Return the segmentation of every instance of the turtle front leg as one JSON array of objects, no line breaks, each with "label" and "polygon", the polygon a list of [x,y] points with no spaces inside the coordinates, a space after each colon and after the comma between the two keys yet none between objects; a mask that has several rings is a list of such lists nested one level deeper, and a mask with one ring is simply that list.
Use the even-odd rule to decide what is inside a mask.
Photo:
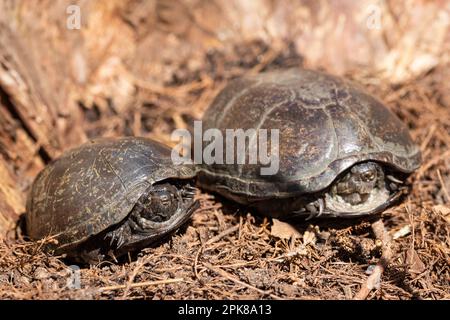
[{"label": "turtle front leg", "polygon": [[295,211],[293,211],[294,214],[298,214],[303,215],[309,214],[307,218],[305,219],[306,221],[315,218],[320,217],[323,213],[325,209],[325,203],[324,198],[320,197],[315,200],[310,202],[303,206],[299,209]]},{"label": "turtle front leg", "polygon": [[125,237],[125,229],[127,226],[126,224],[122,224],[121,226],[115,229],[108,232],[104,237],[106,244],[109,248],[109,249],[113,251],[118,249],[126,242]]},{"label": "turtle front leg", "polygon": [[305,220],[307,221],[311,219],[320,217],[324,211],[325,205],[323,198],[321,198],[319,197],[318,199],[306,205],[306,209],[310,212],[310,214]]}]

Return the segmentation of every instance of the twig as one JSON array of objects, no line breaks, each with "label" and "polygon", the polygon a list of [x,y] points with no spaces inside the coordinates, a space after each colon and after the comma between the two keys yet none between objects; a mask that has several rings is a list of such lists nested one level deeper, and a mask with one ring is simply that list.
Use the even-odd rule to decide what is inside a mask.
[{"label": "twig", "polygon": [[440,182],[440,183],[445,195],[446,195],[448,201],[450,201],[450,196],[448,191],[444,182],[441,174],[439,169],[437,169],[437,172],[438,178]]},{"label": "twig", "polygon": [[423,153],[424,152],[432,138],[437,128],[436,124],[432,124],[422,143],[420,147],[420,149]]},{"label": "twig", "polygon": [[139,87],[162,95],[176,95],[185,94],[190,91],[203,89],[211,84],[211,79],[203,79],[200,81],[174,87],[163,86],[140,79],[134,77],[133,80],[134,84]]},{"label": "twig", "polygon": [[236,278],[231,274],[224,270],[218,267],[216,267],[208,263],[204,262],[203,261],[203,265],[207,268],[225,278],[232,281],[245,287],[256,291],[263,295],[267,295],[274,299],[281,300],[282,300],[282,298],[278,296],[273,294],[269,291],[266,291],[258,288],[242,281]]},{"label": "twig", "polygon": [[239,229],[239,225],[235,225],[235,226],[229,228],[223,231],[217,235],[211,238],[205,242],[205,245],[208,245],[216,242],[222,238],[238,230]]},{"label": "twig", "polygon": [[239,229],[238,236],[238,240],[241,240],[242,234],[242,230],[243,220],[242,216],[240,216],[239,221]]},{"label": "twig", "polygon": [[241,225],[237,225],[227,229],[215,236],[206,241],[205,243],[201,245],[195,256],[194,263],[194,269],[195,277],[200,280],[198,273],[198,261],[201,254],[205,248],[206,245],[209,245],[216,242],[222,238],[238,230],[240,226]]},{"label": "twig", "polygon": [[99,288],[100,291],[109,291],[129,288],[143,287],[156,285],[173,283],[185,281],[184,280],[183,278],[175,278],[173,279],[167,279],[163,280],[149,281],[136,283],[120,285],[103,287]]},{"label": "twig", "polygon": [[194,272],[196,279],[200,280],[198,272],[198,262],[200,255],[202,252],[204,248],[202,244],[197,252],[194,261]]},{"label": "twig", "polygon": [[381,240],[382,244],[382,255],[379,261],[373,270],[371,275],[367,279],[365,283],[361,288],[359,292],[355,295],[354,300],[365,300],[373,288],[379,288],[381,281],[381,277],[384,271],[390,262],[392,255],[391,242],[391,238],[389,234],[386,230],[382,218],[372,224],[372,229],[377,239]]},{"label": "twig", "polygon": [[[130,276],[129,275],[129,280],[127,281],[126,288],[125,288],[123,293],[123,297],[127,297],[126,296],[131,288],[131,286],[134,282],[134,280],[137,275],[140,271],[145,265],[145,260],[143,263],[142,260],[139,264],[138,262],[136,266],[133,270]],[[148,255],[147,258],[148,260]]]}]

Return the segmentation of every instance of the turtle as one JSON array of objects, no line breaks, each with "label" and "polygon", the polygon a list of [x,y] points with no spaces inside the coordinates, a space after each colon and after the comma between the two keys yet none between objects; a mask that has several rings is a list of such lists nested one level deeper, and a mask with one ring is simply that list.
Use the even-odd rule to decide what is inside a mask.
[{"label": "turtle", "polygon": [[[262,133],[278,132],[278,140],[275,146],[274,158],[278,163],[278,170],[272,174],[262,174],[263,163],[246,161],[239,163],[207,162],[198,165],[197,182],[199,187],[256,209],[256,211],[270,216],[287,218],[298,217],[309,219],[319,217],[357,217],[375,214],[383,211],[398,200],[406,189],[405,180],[421,164],[421,152],[413,141],[405,124],[377,98],[368,93],[359,85],[343,78],[318,71],[299,68],[291,68],[249,75],[234,79],[216,96],[202,117],[203,132],[212,129],[219,130],[223,137],[228,130],[244,132],[245,144],[239,150],[236,139],[227,140],[224,145],[230,143],[231,152],[241,153],[242,159],[250,159],[250,151],[254,152]],[[223,153],[230,152],[224,147]]]},{"label": "turtle", "polygon": [[171,151],[169,147],[147,138],[130,137],[102,138],[93,140],[67,152],[49,164],[38,174],[33,183],[27,200],[25,221],[27,235],[33,240],[51,238],[45,249],[74,261],[92,264],[107,260],[115,261],[125,253],[137,251],[167,236],[184,224],[198,207],[198,201],[194,199],[195,191],[195,168],[187,164],[174,165],[171,160]]}]

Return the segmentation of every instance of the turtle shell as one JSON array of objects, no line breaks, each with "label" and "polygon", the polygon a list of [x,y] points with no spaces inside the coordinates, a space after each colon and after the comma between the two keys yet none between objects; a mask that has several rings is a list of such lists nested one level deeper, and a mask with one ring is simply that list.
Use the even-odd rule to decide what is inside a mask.
[{"label": "turtle shell", "polygon": [[[369,160],[381,162],[401,172],[410,173],[419,166],[421,159],[419,148],[414,144],[405,125],[378,100],[357,86],[337,77],[310,70],[288,69],[288,70],[263,73],[234,80],[222,90],[205,113],[203,119],[203,130],[217,128],[226,136],[225,129],[268,129],[270,142],[270,129],[279,129],[279,171],[274,175],[260,175],[261,164],[219,164],[203,165],[198,174],[199,184],[207,189],[221,193],[235,200],[245,203],[250,199],[263,199],[281,197],[287,197],[316,192],[329,186],[338,175],[356,163]],[[244,150],[248,157],[248,143]],[[254,142],[254,136],[249,136],[249,141]]]},{"label": "turtle shell", "polygon": [[133,137],[114,139],[99,139],[83,145],[65,153],[58,159],[47,165],[34,181],[27,203],[26,223],[28,235],[33,239],[40,239],[47,236],[52,236],[57,239],[59,249],[79,243],[111,226],[120,222],[130,213],[139,197],[154,183],[170,178],[191,178],[195,176],[195,171],[188,165],[174,165],[171,160],[171,152],[169,148],[152,140]]}]

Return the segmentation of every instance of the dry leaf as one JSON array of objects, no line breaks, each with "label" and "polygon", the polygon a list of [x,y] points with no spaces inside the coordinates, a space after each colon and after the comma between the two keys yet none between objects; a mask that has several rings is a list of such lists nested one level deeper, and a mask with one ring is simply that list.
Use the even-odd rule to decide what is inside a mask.
[{"label": "dry leaf", "polygon": [[445,217],[449,216],[450,214],[450,208],[448,206],[442,205],[437,205],[433,206],[433,211],[434,211],[439,214],[441,214]]},{"label": "dry leaf", "polygon": [[410,266],[409,268],[409,272],[415,274],[419,274],[425,271],[426,270],[426,266],[425,265],[422,261],[417,253],[414,249],[415,248],[411,248],[407,251],[406,258],[406,263]]},{"label": "dry leaf", "polygon": [[273,224],[271,228],[271,235],[278,238],[283,239],[290,239],[293,235],[298,238],[300,238],[301,234],[290,224],[279,220],[274,218],[273,220]]},{"label": "dry leaf", "polygon": [[448,206],[442,205],[438,204],[440,205],[437,205],[433,206],[433,211],[438,214],[440,214],[445,218],[448,223],[450,223],[450,209]]}]

